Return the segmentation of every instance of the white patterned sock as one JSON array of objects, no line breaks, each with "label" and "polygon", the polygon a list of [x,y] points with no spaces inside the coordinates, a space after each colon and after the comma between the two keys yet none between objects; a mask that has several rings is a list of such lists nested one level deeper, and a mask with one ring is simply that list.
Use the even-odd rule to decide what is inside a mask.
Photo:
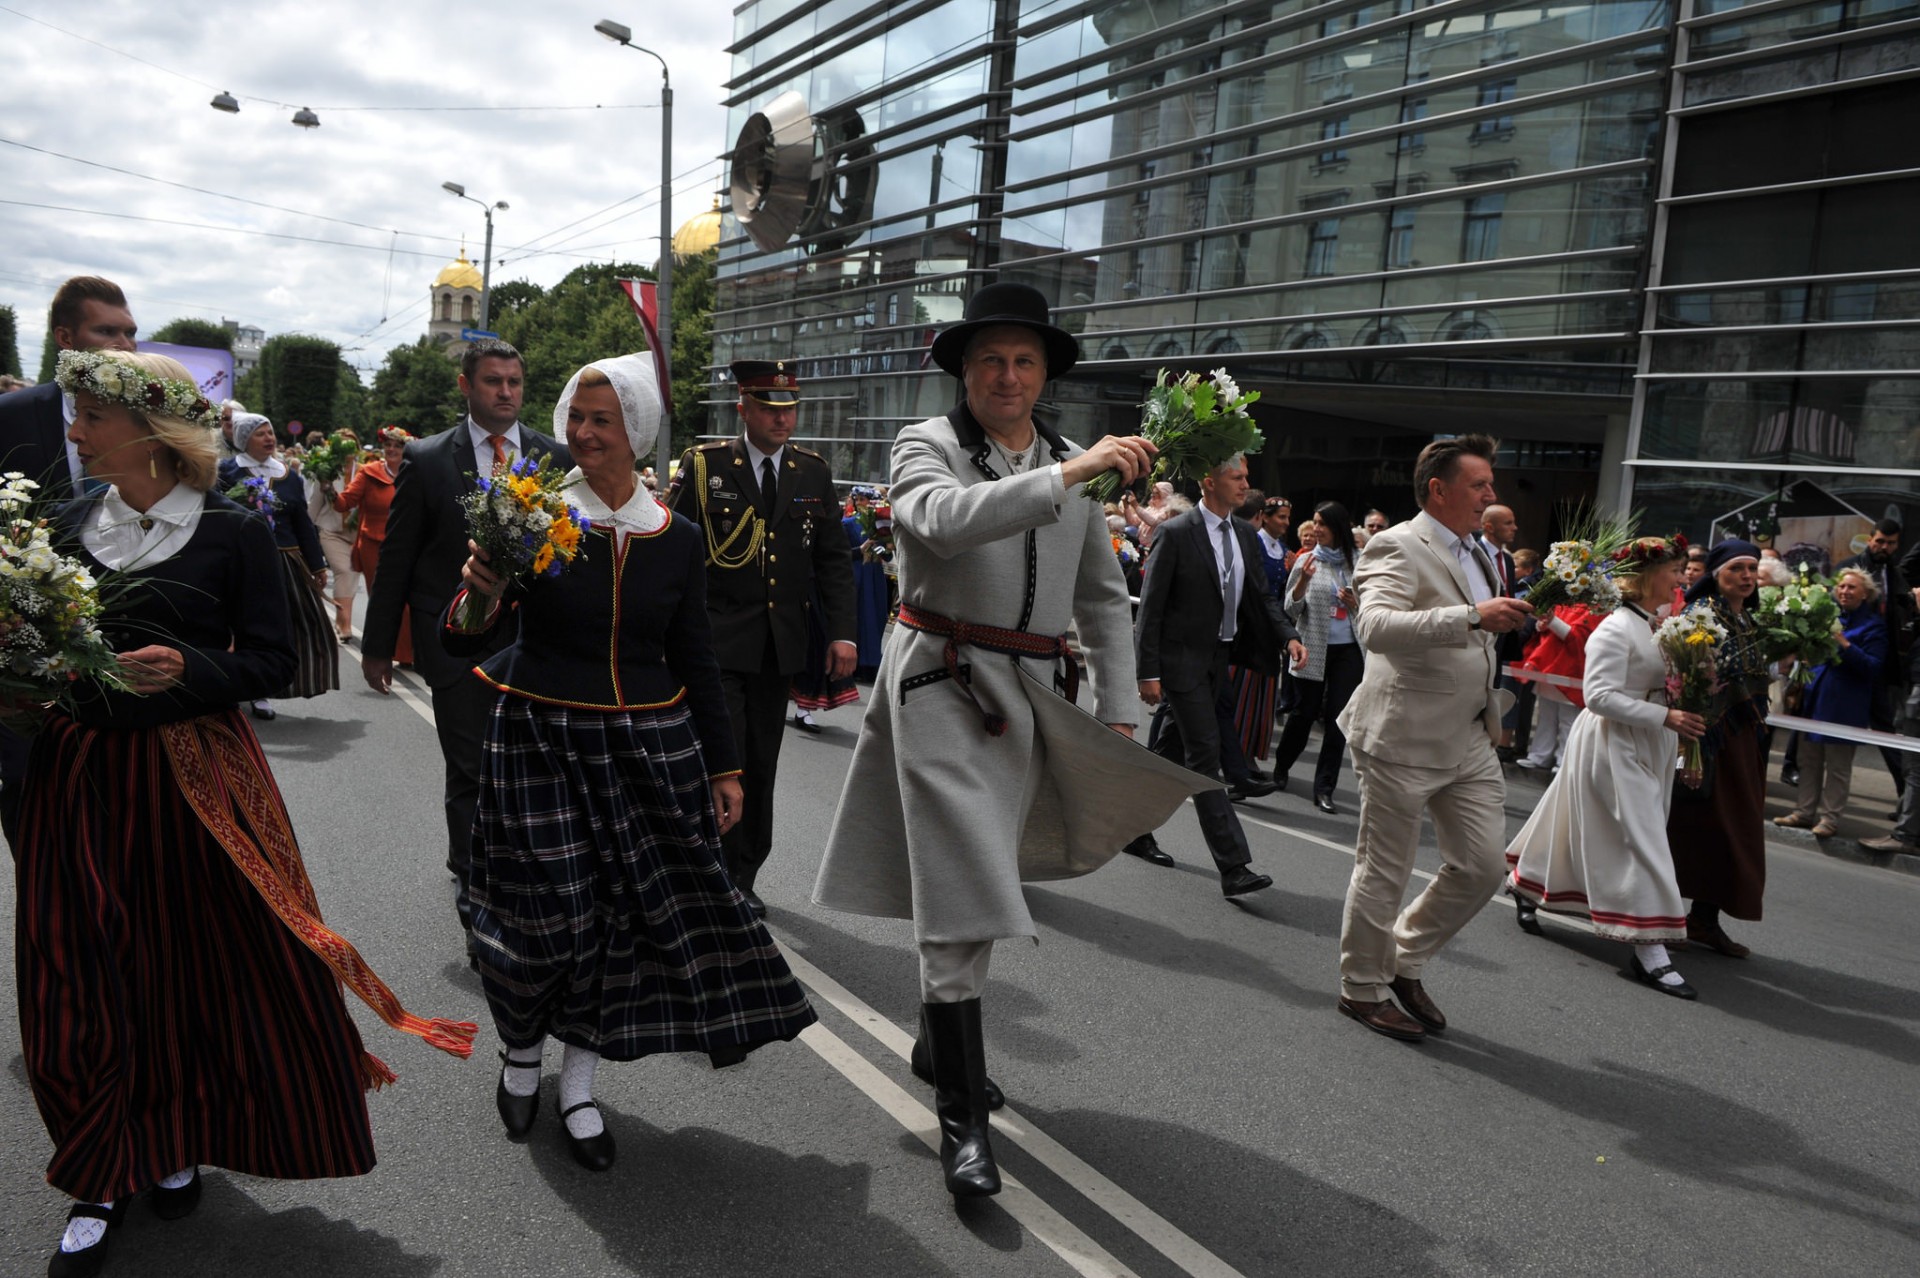
[{"label": "white patterned sock", "polygon": [[[85,1250],[99,1244],[104,1237],[107,1229],[107,1222],[91,1217],[76,1217],[68,1222],[60,1246],[62,1252],[71,1253]],[[112,1200],[98,1205],[104,1209],[111,1209]]]},{"label": "white patterned sock", "polygon": [[171,1190],[183,1188],[191,1182],[197,1169],[192,1165],[164,1178],[157,1183],[160,1188]]},{"label": "white patterned sock", "polygon": [[503,1085],[509,1095],[517,1097],[533,1096],[538,1092],[542,1066],[541,1057],[542,1044],[531,1047],[508,1049],[502,1073]]},{"label": "white patterned sock", "polygon": [[[592,1099],[594,1078],[600,1058],[598,1053],[569,1044],[564,1048],[559,1090],[559,1104],[563,1112],[578,1104]],[[590,1107],[569,1115],[566,1124],[571,1135],[578,1139],[588,1138],[604,1132],[604,1121],[597,1107]]]},{"label": "white patterned sock", "polygon": [[[1637,946],[1642,969],[1650,973],[1670,964],[1671,960],[1664,944],[1650,943]],[[1676,972],[1669,972],[1656,979],[1663,985],[1678,985],[1683,983],[1683,978]]]}]

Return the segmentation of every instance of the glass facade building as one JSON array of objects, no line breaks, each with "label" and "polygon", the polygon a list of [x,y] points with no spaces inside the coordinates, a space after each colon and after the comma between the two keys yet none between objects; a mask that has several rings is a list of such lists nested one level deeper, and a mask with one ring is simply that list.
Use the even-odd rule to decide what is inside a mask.
[{"label": "glass facade building", "polygon": [[1270,442],[1253,473],[1266,490],[1410,513],[1412,457],[1433,435],[1486,429],[1506,439],[1502,485],[1534,542],[1573,500],[1630,501],[1692,533],[1826,463],[1847,475],[1815,479],[1823,502],[1912,502],[1915,468],[1920,239],[1910,233],[1920,188],[1920,1],[1592,0],[1564,4],[1327,0],[753,0],[736,9],[730,133],[787,90],[804,99],[818,138],[805,227],[769,250],[731,228],[720,249],[715,400],[730,401],[724,365],[741,356],[793,359],[809,388],[800,432],[829,453],[842,479],[883,478],[892,433],[951,405],[958,387],[925,358],[926,345],[977,284],[996,278],[1034,283],[1083,343],[1083,363],[1042,402],[1071,436],[1130,429],[1156,369],[1225,367],[1264,398],[1254,411]]}]

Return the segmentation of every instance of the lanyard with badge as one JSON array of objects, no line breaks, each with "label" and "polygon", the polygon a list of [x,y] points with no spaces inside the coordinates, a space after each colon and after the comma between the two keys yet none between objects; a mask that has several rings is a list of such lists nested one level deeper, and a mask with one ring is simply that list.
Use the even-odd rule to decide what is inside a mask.
[{"label": "lanyard with badge", "polygon": [[1345,602],[1344,596],[1350,585],[1350,580],[1343,565],[1326,568],[1331,573],[1334,599],[1331,615],[1333,620],[1345,622],[1348,618],[1348,609]]}]

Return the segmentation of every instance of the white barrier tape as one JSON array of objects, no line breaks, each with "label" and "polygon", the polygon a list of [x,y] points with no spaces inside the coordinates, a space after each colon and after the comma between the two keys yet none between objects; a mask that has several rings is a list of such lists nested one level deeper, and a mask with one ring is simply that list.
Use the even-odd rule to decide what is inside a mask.
[{"label": "white barrier tape", "polygon": [[[1766,721],[1770,726],[1798,732],[1814,733],[1831,739],[1907,752],[1920,752],[1920,738],[1830,723],[1784,714],[1768,716]],[[1582,681],[1570,677],[1529,670],[1515,663],[1502,668],[1504,673],[1522,682],[1531,681],[1578,688],[1582,686]]]}]

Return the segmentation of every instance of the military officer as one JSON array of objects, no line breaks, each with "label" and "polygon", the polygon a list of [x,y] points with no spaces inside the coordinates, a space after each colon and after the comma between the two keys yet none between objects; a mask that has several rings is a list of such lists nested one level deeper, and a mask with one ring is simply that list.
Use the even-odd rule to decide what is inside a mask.
[{"label": "military officer", "polygon": [[783,361],[742,360],[730,365],[738,389],[743,435],[693,448],[682,457],[667,503],[676,512],[700,524],[706,537],[709,611],[745,792],[743,818],[722,840],[729,872],[756,915],[765,916],[765,907],[755,890],[757,874],[773,847],[772,803],[790,679],[806,665],[809,609],[819,606],[828,643],[828,676],[834,680],[852,675],[857,657],[852,569],[831,474],[823,457],[790,441],[797,419],[798,379]]}]

